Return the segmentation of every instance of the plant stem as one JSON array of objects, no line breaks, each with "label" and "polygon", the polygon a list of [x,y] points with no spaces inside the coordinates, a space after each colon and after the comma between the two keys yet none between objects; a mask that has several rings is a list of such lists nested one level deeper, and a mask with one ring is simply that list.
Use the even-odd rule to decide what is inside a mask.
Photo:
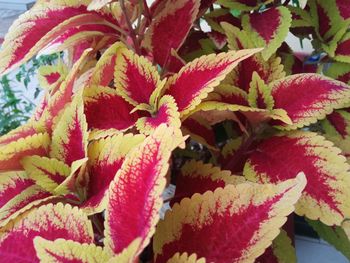
[{"label": "plant stem", "polygon": [[138,54],[141,54],[141,52],[137,38],[137,37],[133,28],[129,17],[126,9],[124,0],[120,0],[120,5],[126,21],[128,28],[130,32],[129,33],[134,45],[135,52]]},{"label": "plant stem", "polygon": [[151,22],[152,18],[152,16],[149,8],[147,4],[147,2],[148,1],[144,0],[143,1],[144,10],[143,8],[144,12],[144,16],[147,18],[148,22]]},{"label": "plant stem", "polygon": [[291,0],[287,0],[282,4],[285,6],[289,5],[290,1]]}]

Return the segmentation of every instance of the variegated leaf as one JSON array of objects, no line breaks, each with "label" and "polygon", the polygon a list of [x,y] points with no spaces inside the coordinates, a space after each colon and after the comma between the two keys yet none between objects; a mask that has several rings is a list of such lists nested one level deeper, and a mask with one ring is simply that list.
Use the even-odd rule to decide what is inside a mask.
[{"label": "variegated leaf", "polygon": [[225,34],[227,39],[228,44],[228,48],[231,50],[239,50],[245,48],[252,48],[255,46],[254,45],[250,40],[248,36],[246,31],[242,30],[238,27],[226,22],[221,22],[220,25],[224,31]]},{"label": "variegated leaf", "polygon": [[152,133],[156,128],[162,124],[166,124],[167,126],[176,128],[180,128],[181,124],[180,117],[177,106],[173,97],[168,95],[164,95],[160,100],[158,104],[158,108],[157,108],[155,113],[154,113],[149,117],[143,117],[139,118],[136,124],[137,129],[142,133],[148,135]]},{"label": "variegated leaf", "polygon": [[70,172],[70,167],[63,162],[53,158],[42,157],[38,156],[30,156],[26,157],[22,160],[22,164],[29,178],[33,180],[36,184],[40,186],[47,191],[55,195],[55,188],[65,180],[69,176]]},{"label": "variegated leaf", "polygon": [[88,158],[86,157],[87,158],[80,159],[72,162],[70,172],[63,182],[54,189],[54,193],[58,195],[66,195],[73,192],[77,194],[80,200],[81,200],[85,197],[85,193],[87,182],[87,178],[86,169]]},{"label": "variegated leaf", "polygon": [[158,64],[162,67],[167,67],[172,57],[171,52],[172,49],[177,51],[183,43],[196,18],[200,2],[199,0],[170,0],[165,3],[164,7],[153,19],[145,35],[143,46],[149,50],[153,55],[156,62]]},{"label": "variegated leaf", "polygon": [[48,54],[61,52],[66,50],[70,50],[72,52],[69,56],[69,61],[73,63],[78,60],[83,51],[88,48],[92,48],[95,53],[101,49],[105,48],[119,40],[119,35],[115,28],[111,27],[111,25],[101,23],[97,17],[97,23],[93,24],[90,23],[86,24],[83,23],[76,27],[67,28],[63,33],[55,38],[47,47],[40,51],[41,54]]},{"label": "variegated leaf", "polygon": [[68,69],[66,65],[61,61],[60,61],[55,65],[49,65],[43,66],[38,69],[38,77],[39,83],[42,88],[51,89],[52,89],[53,94],[56,90],[56,88],[60,86],[60,85],[68,75]]},{"label": "variegated leaf", "polygon": [[118,50],[125,47],[121,42],[117,42],[109,47],[102,55],[100,59],[98,61],[93,71],[90,83],[93,86],[108,86],[114,78],[114,74],[117,55],[118,54]]},{"label": "variegated leaf", "polygon": [[1,229],[0,236],[0,253],[1,259],[5,262],[17,262],[19,259],[26,262],[38,262],[39,260],[36,255],[33,241],[35,237],[39,236],[48,240],[54,240],[58,238],[63,238],[82,243],[93,243],[93,238],[92,225],[85,214],[77,209],[70,206],[61,203],[54,205],[50,204],[35,208],[23,214],[5,227]]},{"label": "variegated leaf", "polygon": [[[338,148],[342,150],[342,154],[348,159],[350,156],[350,113],[345,110],[337,110],[331,114],[326,117],[321,123],[324,131],[324,137],[333,142]],[[349,163],[349,158],[348,161]]]},{"label": "variegated leaf", "polygon": [[234,16],[230,13],[230,10],[221,8],[219,9],[215,9],[209,13],[205,14],[205,19],[211,28],[212,32],[220,33],[221,35],[225,34],[225,32],[223,28],[222,28],[220,24],[224,22],[235,26],[240,27],[241,22],[240,19]]},{"label": "variegated leaf", "polygon": [[206,100],[209,101],[218,101],[230,104],[232,104],[244,106],[249,106],[248,96],[249,88],[251,87],[248,87],[247,92],[244,90],[240,88],[227,84],[221,84],[215,88],[213,93],[212,94],[211,99],[210,97]]},{"label": "variegated leaf", "polygon": [[184,135],[190,135],[191,139],[213,150],[217,149],[216,145],[215,134],[213,129],[208,123],[205,119],[200,116],[196,116],[192,115],[184,120],[185,121],[182,121],[181,129]]},{"label": "variegated leaf", "polygon": [[159,74],[156,67],[153,66],[152,63],[142,56],[139,56],[133,52],[125,48],[118,50],[116,61],[114,76],[115,76],[114,81],[117,93],[127,101],[133,105],[136,106],[143,103],[150,103],[150,99],[152,94],[157,88],[161,88],[163,84],[161,83]]},{"label": "variegated leaf", "polygon": [[298,74],[303,73],[316,73],[317,71],[317,66],[319,66],[315,63],[309,63],[307,60],[310,55],[311,54],[303,54],[301,55],[297,53],[294,53],[292,49],[285,43],[284,42],[278,51],[279,56],[281,57],[283,66],[284,66],[284,70],[286,73],[286,75]]},{"label": "variegated leaf", "polygon": [[82,159],[86,157],[87,153],[88,135],[86,118],[84,114],[83,100],[80,92],[75,95],[75,96],[71,104],[65,109],[63,114],[61,118],[54,128],[52,136],[52,142],[51,146],[50,157],[55,158],[61,161],[70,166],[74,161]]},{"label": "variegated leaf", "polygon": [[126,156],[130,151],[144,140],[144,135],[119,134],[91,142],[88,147],[89,167],[89,181],[87,189],[87,200],[82,205],[82,207],[86,213],[91,214],[100,212],[106,208],[106,201],[108,189],[111,182],[120,168]]},{"label": "variegated leaf", "polygon": [[[158,222],[159,218],[159,211],[163,204],[162,197],[166,182],[165,176],[169,166],[168,162],[173,149],[183,142],[182,136],[177,135],[176,130],[167,127],[164,124],[156,129],[154,133],[147,137],[145,141],[128,155],[121,168],[116,175],[109,188],[109,198],[106,212],[105,233],[106,238],[104,241],[106,248],[111,254],[115,254],[119,253],[136,238],[141,237],[141,242],[137,250],[137,255],[146,247],[155,231],[155,226]],[[127,232],[123,231],[128,228]]]},{"label": "variegated leaf", "polygon": [[112,129],[102,130],[91,130],[89,133],[89,141],[93,141],[98,140],[102,138],[104,138],[115,135],[120,134],[120,131],[119,131],[115,129],[111,128]]},{"label": "variegated leaf", "polygon": [[311,21],[316,30],[317,35],[321,40],[325,42],[330,49],[334,49],[336,47],[336,43],[339,41],[346,31],[348,24],[346,21],[350,16],[347,6],[348,4],[346,0],[330,0],[327,2],[320,0],[315,0],[307,2],[310,10]]},{"label": "variegated leaf", "polygon": [[248,95],[248,101],[250,106],[254,108],[258,108],[272,110],[274,107],[274,100],[271,94],[271,90],[269,86],[265,84],[265,83],[260,77],[257,72],[254,71],[252,76],[252,80],[250,84],[250,87]]},{"label": "variegated leaf", "polygon": [[209,37],[215,45],[216,49],[221,50],[226,46],[227,42],[226,34],[225,36],[224,34],[214,31],[213,32],[209,32],[207,33]]},{"label": "variegated leaf", "polygon": [[309,73],[307,74],[299,74],[290,76],[271,83],[272,95],[275,102],[275,108],[285,110],[292,121],[292,125],[281,124],[280,122],[273,123],[281,129],[290,130],[295,129],[314,123],[318,120],[322,119],[329,114],[335,109],[341,108],[347,105],[350,101],[350,87],[341,82],[316,74]]},{"label": "variegated leaf", "polygon": [[226,165],[233,161],[236,162],[235,159],[238,158],[234,155],[244,142],[242,136],[239,136],[239,137],[232,139],[228,140],[221,150],[221,154],[222,156],[220,162],[220,164],[224,167],[228,166]]},{"label": "variegated leaf", "polygon": [[18,66],[28,60],[39,51],[60,36],[67,30],[78,25],[91,24],[103,24],[108,25],[111,31],[117,33],[113,24],[117,24],[110,12],[105,11],[95,12],[90,12],[86,10],[90,0],[85,0],[77,2],[72,0],[54,0],[52,1],[42,1],[17,19],[10,28],[8,34],[6,35],[0,55],[2,58],[0,65],[0,74],[3,74]]},{"label": "variegated leaf", "polygon": [[179,254],[181,253],[177,253],[166,262],[169,263],[206,263],[206,262],[205,258],[200,258],[199,260],[196,254],[188,255],[188,253],[184,252],[186,253]]},{"label": "variegated leaf", "polygon": [[249,49],[247,50],[233,51],[226,53],[222,53],[217,55],[213,54],[207,56],[203,56],[189,63],[180,70],[180,72],[169,78],[165,87],[165,93],[173,96],[174,97],[180,112],[181,116],[186,115],[196,108],[200,102],[208,96],[208,93],[212,92],[213,90],[238,63],[259,51],[259,49]]},{"label": "variegated leaf", "polygon": [[32,207],[48,201],[51,199],[51,194],[47,191],[36,185],[34,181],[28,177],[26,173],[22,171],[13,171],[0,174],[0,227],[4,226],[11,220],[15,218],[22,213],[32,208]]},{"label": "variegated leaf", "polygon": [[87,62],[89,54],[91,50],[85,50],[77,62],[74,64],[67,77],[62,83],[55,94],[49,99],[48,104],[45,108],[40,119],[47,131],[51,134],[53,127],[57,122],[61,116],[64,109],[72,100],[74,92],[73,91],[75,82],[78,78],[82,71],[84,66]]},{"label": "variegated leaf", "polygon": [[[337,61],[341,62],[350,63],[350,51],[349,53],[350,45],[350,33],[348,32],[347,32],[340,41],[339,41],[335,50],[335,54],[334,59]],[[350,16],[350,11],[349,14]]]},{"label": "variegated leaf", "polygon": [[209,262],[254,262],[255,258],[261,255],[279,233],[279,228],[286,222],[286,216],[294,211],[294,205],[300,196],[306,182],[304,175],[300,175],[296,178],[277,185],[268,184],[262,185],[245,183],[236,185],[230,185],[223,188],[219,188],[214,192],[208,191],[202,195],[196,194],[190,199],[186,198],[182,200],[180,204],[175,204],[171,211],[167,212],[163,221],[158,224],[153,245],[155,256],[155,262],[165,262],[177,252],[182,253],[186,252],[190,254],[196,253],[198,257],[203,257]]},{"label": "variegated leaf", "polygon": [[122,252],[116,255],[109,260],[108,263],[122,262],[125,263],[134,263],[137,256],[138,250],[141,243],[142,238],[136,238],[136,239],[132,241],[129,245],[122,250]]},{"label": "variegated leaf", "polygon": [[46,133],[40,133],[36,134],[23,137],[18,139],[7,144],[0,144],[0,171],[20,170],[22,168],[21,161],[24,157],[33,155],[46,156],[48,153],[50,142],[50,136]]},{"label": "variegated leaf", "polygon": [[[194,112],[191,116],[196,119],[199,117],[204,120],[207,124],[208,125],[213,126],[226,120],[239,121],[236,116],[235,112],[227,109],[223,109],[221,108],[222,104],[217,108],[211,107],[211,106],[217,102],[209,101],[208,102],[204,102],[199,106],[198,107],[198,111]],[[206,105],[211,104],[210,108],[211,109],[207,109]],[[247,107],[242,107],[245,108],[249,108]]]},{"label": "variegated leaf", "polygon": [[[94,54],[102,49],[106,47],[114,44],[119,40],[106,36],[105,38],[102,33],[96,36],[92,35],[90,36],[84,32],[80,32],[75,34],[73,39],[66,39],[66,41],[59,45],[56,49],[51,47],[49,51],[45,53],[68,51],[67,58],[70,64],[76,63],[80,58],[83,53],[88,49],[90,49],[92,54]],[[89,63],[95,64],[96,62],[93,58]],[[73,40],[72,44],[69,40]]]},{"label": "variegated leaf", "polygon": [[8,143],[14,142],[21,139],[21,138],[25,138],[31,136],[32,136],[38,133],[38,130],[34,122],[29,121],[29,122],[12,130],[6,134],[0,137],[0,148],[1,146],[1,145],[10,144]]},{"label": "variegated leaf", "polygon": [[347,190],[350,186],[350,167],[346,162],[346,158],[340,155],[340,150],[334,147],[332,143],[324,139],[323,137],[311,132],[301,131],[296,131],[272,137],[260,143],[255,150],[250,156],[244,168],[244,174],[248,180],[262,182],[277,183],[293,177],[300,172],[304,172],[308,182],[302,196],[296,206],[296,213],[299,215],[304,215],[312,220],[319,219],[327,225],[340,225],[343,220],[350,216],[350,205],[348,201],[350,197],[350,192]]},{"label": "variegated leaf", "polygon": [[350,65],[349,63],[344,63],[336,62],[332,63],[323,69],[323,74],[331,78],[341,81],[345,83],[350,84]]},{"label": "variegated leaf", "polygon": [[104,263],[109,261],[110,256],[104,251],[102,247],[99,247],[94,244],[82,244],[71,240],[67,240],[62,238],[51,241],[38,236],[39,237],[34,238],[34,245],[36,252],[37,257],[39,258],[40,262],[51,263],[80,262],[78,263]]},{"label": "variegated leaf", "polygon": [[[228,84],[232,86],[240,88],[248,92],[250,83],[252,79],[253,72],[256,71],[262,80],[267,84],[275,80],[285,77],[285,74],[283,66],[281,63],[281,58],[275,56],[271,56],[268,60],[264,60],[260,53],[246,59],[239,64],[225,79],[222,83]],[[222,23],[221,25],[225,31],[228,41],[230,49],[235,50],[239,50],[245,48],[249,48],[254,47],[251,42],[251,41],[246,32],[226,23]]]},{"label": "variegated leaf", "polygon": [[176,187],[175,196],[172,202],[180,202],[182,198],[189,197],[196,193],[202,194],[209,190],[213,191],[217,188],[222,187],[222,188],[229,184],[233,184],[235,185],[246,181],[244,177],[232,175],[230,171],[222,170],[218,167],[216,167],[211,164],[204,164],[203,162],[193,160],[188,162],[182,167],[180,172],[176,178]]},{"label": "variegated leaf", "polygon": [[[305,28],[310,27],[312,26],[311,17],[308,11],[303,8],[299,0],[299,7],[290,5],[288,6],[287,6],[290,11],[292,15],[292,21],[291,28],[292,30],[295,28]],[[304,4],[306,5],[307,0],[305,0],[305,2]]]},{"label": "variegated leaf", "polygon": [[106,130],[111,129],[115,129],[121,131],[126,130],[134,126],[138,118],[138,113],[136,112],[129,114],[133,110],[133,106],[127,102],[121,97],[118,95],[116,90],[108,87],[97,86],[93,86],[88,88],[84,90],[84,105],[85,113],[89,129]]},{"label": "variegated leaf", "polygon": [[226,84],[234,87],[242,89],[244,91],[248,92],[249,90],[253,75],[254,72],[257,72],[260,78],[267,84],[285,77],[284,69],[280,58],[272,56],[266,61],[263,60],[261,54],[257,54],[244,60],[229,74],[227,76],[223,81],[222,84]]},{"label": "variegated leaf", "polygon": [[339,14],[343,20],[348,20],[350,17],[350,11],[349,6],[347,0],[336,0],[335,3],[335,5],[339,12]]},{"label": "variegated leaf", "polygon": [[211,124],[217,123],[227,119],[232,120],[239,122],[234,112],[241,112],[248,120],[253,126],[260,124],[258,123],[267,122],[273,120],[290,125],[292,124],[292,122],[286,111],[283,109],[277,109],[269,110],[249,107],[236,104],[233,104],[222,102],[220,98],[217,102],[216,100],[203,102],[195,109],[196,113],[200,113],[202,112],[201,116],[210,116],[214,113],[213,117],[211,119]]},{"label": "variegated leaf", "polygon": [[309,1],[308,6],[309,4],[310,10],[311,21],[319,38],[322,39],[328,39],[329,41],[329,36],[333,34],[333,32],[331,33],[332,24],[331,19],[329,14],[330,6],[327,8],[323,5],[321,1],[315,0],[313,1]]},{"label": "variegated leaf", "polygon": [[[34,110],[32,116],[29,121],[32,122],[30,121],[38,122],[41,118],[49,103],[50,95],[48,91],[47,92],[46,90],[41,99]],[[43,128],[43,125],[42,126]]]},{"label": "variegated leaf", "polygon": [[281,6],[279,7],[273,7],[264,12],[258,13],[257,12],[244,15],[242,19],[242,24],[243,28],[247,33],[249,37],[256,47],[266,47],[262,52],[262,57],[266,60],[271,57],[272,54],[275,53],[278,48],[286,38],[289,31],[289,27],[291,26],[291,12],[285,7]]}]

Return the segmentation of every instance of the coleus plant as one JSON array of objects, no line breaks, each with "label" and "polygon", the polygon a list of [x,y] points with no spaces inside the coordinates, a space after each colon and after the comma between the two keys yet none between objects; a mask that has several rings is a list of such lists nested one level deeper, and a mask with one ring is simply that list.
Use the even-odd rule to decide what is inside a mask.
[{"label": "coleus plant", "polygon": [[[38,72],[39,83],[44,90],[42,99],[29,122],[0,138],[0,255],[2,261],[33,262],[296,262],[292,230],[288,225],[293,224],[293,213],[303,217],[326,240],[350,258],[350,197],[349,134],[350,72],[348,46],[349,9],[346,1],[333,0],[331,6],[320,0],[301,1],[179,0],[156,0],[149,6],[146,1],[80,0],[40,0],[11,27],[1,50],[0,72],[4,74],[24,63],[37,53],[64,52],[64,59],[55,65],[42,67]],[[285,41],[289,31],[300,38],[313,38],[314,54],[296,55]],[[203,20],[210,26],[210,32],[203,30]]]}]

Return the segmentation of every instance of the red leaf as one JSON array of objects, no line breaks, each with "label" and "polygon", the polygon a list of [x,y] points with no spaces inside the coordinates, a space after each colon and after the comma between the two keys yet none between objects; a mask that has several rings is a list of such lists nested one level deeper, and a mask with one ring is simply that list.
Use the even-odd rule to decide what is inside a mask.
[{"label": "red leaf", "polygon": [[37,131],[34,125],[34,123],[30,122],[29,122],[19,127],[0,137],[0,145],[5,144],[6,144],[17,141],[22,138],[24,138],[30,136],[31,136],[37,133]]},{"label": "red leaf", "polygon": [[285,7],[282,6],[278,7],[273,7],[263,12],[256,12],[244,15],[242,19],[242,24],[243,28],[247,33],[249,37],[256,47],[266,47],[262,52],[262,57],[266,60],[273,54],[275,53],[278,48],[283,42],[287,36],[289,29],[291,25],[291,12]]},{"label": "red leaf", "polygon": [[41,66],[38,71],[38,77],[39,83],[42,88],[49,89],[51,92],[51,94],[55,93],[57,88],[58,88],[67,76],[68,72],[68,70],[67,66],[60,61],[56,64],[52,65]]},{"label": "red leaf", "polygon": [[27,176],[25,172],[9,172],[1,174],[0,179],[0,226],[2,227],[8,223],[11,220],[15,218],[20,214],[30,209],[34,206],[43,203],[50,198],[51,194],[35,184],[35,182]]},{"label": "red leaf", "polygon": [[280,23],[279,18],[280,20],[280,15],[277,8],[272,8],[260,14],[258,13],[254,13],[250,15],[250,21],[252,28],[254,28],[265,41],[268,45],[276,33],[274,30],[278,30],[277,29]]},{"label": "red leaf", "polygon": [[84,114],[82,95],[81,93],[77,93],[74,98],[73,101],[64,111],[61,118],[55,126],[52,135],[52,140],[51,147],[50,156],[64,162],[68,165],[71,166],[74,161],[80,160],[86,157],[87,153],[88,136],[86,118]]},{"label": "red leaf", "polygon": [[160,100],[158,104],[158,108],[156,112],[151,115],[153,116],[139,118],[136,124],[137,129],[142,133],[148,135],[154,131],[158,127],[162,124],[166,124],[167,126],[176,128],[180,128],[181,124],[180,117],[174,98],[168,95],[164,95]]},{"label": "red leaf", "polygon": [[335,51],[335,55],[334,59],[341,62],[349,63],[350,61],[350,50],[349,52],[350,46],[350,33],[346,33],[343,37],[338,43]]},{"label": "red leaf", "polygon": [[105,11],[97,12],[91,12],[87,11],[87,1],[83,2],[76,2],[72,1],[65,3],[58,0],[54,0],[48,2],[42,1],[34,6],[33,8],[18,18],[10,28],[3,44],[4,49],[2,49],[0,55],[2,58],[0,65],[0,73],[3,74],[25,62],[51,42],[72,28],[80,25],[96,23],[103,24],[108,24],[112,31],[113,26],[116,22],[111,14]]},{"label": "red leaf", "polygon": [[222,83],[228,84],[241,89],[248,92],[250,87],[250,83],[252,79],[253,72],[257,72],[261,79],[267,84],[275,80],[277,80],[285,76],[285,74],[283,70],[283,66],[279,57],[271,57],[269,60],[265,61],[259,53],[240,62],[226,78]]},{"label": "red leaf", "polygon": [[119,170],[109,188],[109,198],[106,213],[106,234],[105,245],[107,250],[115,254],[119,253],[131,243],[136,238],[141,237],[142,241],[138,250],[138,254],[147,246],[155,230],[155,226],[159,219],[159,212],[162,205],[163,201],[161,196],[164,190],[166,182],[165,176],[169,166],[169,160],[172,150],[182,142],[183,138],[177,138],[174,130],[162,125],[139,146],[132,151],[127,157],[120,170]]},{"label": "red leaf", "polygon": [[276,124],[280,125],[281,128],[290,129],[294,129],[308,125],[322,119],[333,110],[344,107],[349,102],[348,99],[350,95],[350,88],[343,83],[317,74],[297,74],[281,79],[272,83],[272,95],[274,99],[276,109],[284,109],[294,124],[288,125],[277,122]]},{"label": "red leaf", "polygon": [[319,1],[314,1],[310,3],[311,16],[313,13],[313,9],[315,15],[314,20],[315,18],[317,23],[316,25],[316,29],[319,34],[322,37],[320,38],[324,38],[331,28],[331,19],[326,9],[322,4],[321,6]]},{"label": "red leaf", "polygon": [[24,137],[20,138],[19,140],[13,141],[7,144],[0,145],[0,171],[21,170],[22,166],[20,162],[24,157],[33,155],[46,156],[48,152],[50,141],[49,135],[46,133],[36,133],[38,134],[31,135]]},{"label": "red leaf", "polygon": [[181,128],[185,136],[186,135],[190,135],[193,140],[198,142],[204,145],[209,148],[214,149],[216,149],[215,133],[211,126],[209,125],[205,119],[200,117],[201,116],[191,116],[182,122],[182,124]]},{"label": "red leaf", "polygon": [[348,171],[350,167],[346,162],[346,159],[340,155],[340,150],[334,147],[332,143],[314,133],[308,132],[297,131],[272,137],[262,142],[250,156],[244,169],[245,176],[250,180],[265,182],[277,183],[292,178],[297,174],[303,171],[307,179],[307,185],[296,207],[296,213],[300,215],[304,215],[313,220],[318,219],[329,225],[335,224],[339,224],[350,215],[350,206],[348,202],[350,195],[346,188],[350,187],[350,174]]},{"label": "red leaf", "polygon": [[83,67],[87,61],[87,58],[91,50],[86,50],[75,64],[74,64],[67,77],[62,83],[56,92],[52,96],[48,101],[48,105],[45,108],[42,114],[40,121],[43,121],[47,132],[51,134],[54,125],[57,120],[59,115],[62,113],[64,108],[72,101],[73,95],[73,91],[74,85],[78,77],[81,72]]},{"label": "red leaf", "polygon": [[34,238],[38,236],[42,237],[48,240],[54,240],[58,238],[63,238],[82,243],[93,243],[93,236],[91,223],[88,219],[87,216],[77,209],[60,203],[56,205],[51,204],[37,208],[35,208],[19,217],[11,224],[3,228],[0,237],[0,252],[1,260],[5,262],[18,262],[19,259],[23,262],[38,262],[33,242]]},{"label": "red leaf", "polygon": [[173,49],[177,51],[183,43],[197,15],[199,6],[199,0],[168,0],[164,7],[153,20],[145,36],[143,44],[153,55],[156,62],[163,67],[166,67],[169,62],[171,51]]},{"label": "red leaf", "polygon": [[163,85],[160,80],[159,74],[157,70],[147,58],[140,56],[129,50],[124,48],[118,50],[116,62],[114,75],[115,75],[114,81],[118,94],[122,97],[127,101],[135,106],[142,103],[150,104],[150,99],[153,92],[158,88]]},{"label": "red leaf", "polygon": [[195,193],[203,194],[207,191],[215,191],[215,189],[220,187],[222,188],[229,184],[236,184],[240,183],[245,182],[244,177],[240,176],[233,176],[230,171],[221,170],[219,167],[216,167],[211,164],[205,164],[202,162],[193,161],[189,161],[182,167],[180,172],[176,178],[176,187],[175,196],[171,203],[180,202],[183,198],[187,197],[191,197]]},{"label": "red leaf", "polygon": [[324,131],[324,136],[329,140],[335,144],[335,146],[342,150],[342,154],[347,158],[349,163],[350,151],[349,142],[350,132],[349,127],[350,129],[350,113],[346,110],[338,110],[329,115],[328,115],[326,119],[322,120],[321,124]]},{"label": "red leaf", "polygon": [[108,87],[99,87],[96,86],[85,89],[84,96],[84,107],[88,125],[89,125],[89,129],[93,129],[106,130],[112,128],[118,130],[125,130],[133,126],[138,118],[137,112],[130,114],[133,108],[133,106],[127,102],[121,97],[118,95],[116,90]]},{"label": "red leaf", "polygon": [[91,77],[91,82],[90,80],[91,85],[102,86],[107,86],[111,83],[114,78],[114,74],[116,61],[118,50],[124,46],[121,42],[117,42],[109,47],[102,55],[101,57],[96,64]]},{"label": "red leaf", "polygon": [[346,19],[350,18],[350,6],[348,1],[346,0],[335,0],[336,4],[337,7],[341,16],[344,20],[348,20]]},{"label": "red leaf", "polygon": [[88,213],[97,213],[106,208],[105,199],[106,199],[107,191],[111,182],[122,165],[129,151],[144,140],[144,136],[140,135],[124,134],[119,134],[95,141],[91,142],[88,147],[89,167],[89,181],[87,189],[87,200],[82,204],[82,208]]},{"label": "red leaf", "polygon": [[175,99],[181,116],[188,114],[191,111],[201,102],[201,100],[207,97],[209,92],[213,91],[214,87],[218,85],[231,70],[241,61],[249,57],[260,50],[257,49],[247,49],[249,50],[234,51],[218,54],[220,55],[212,54],[207,56],[203,56],[194,60],[182,68],[179,73],[176,74],[169,78],[166,84],[165,89],[166,94],[172,95]]},{"label": "red leaf", "polygon": [[235,186],[230,184],[223,189],[219,188],[213,192],[209,191],[201,195],[196,194],[190,199],[186,198],[182,200],[180,204],[175,204],[171,211],[167,212],[163,221],[158,224],[154,240],[155,262],[165,262],[177,252],[191,254],[196,253],[199,257],[204,257],[207,262],[253,262],[255,258],[262,254],[279,232],[279,228],[285,223],[287,215],[294,210],[293,206],[297,201],[305,184],[305,176],[300,176],[295,179],[284,182],[278,185],[258,185],[242,183]]}]

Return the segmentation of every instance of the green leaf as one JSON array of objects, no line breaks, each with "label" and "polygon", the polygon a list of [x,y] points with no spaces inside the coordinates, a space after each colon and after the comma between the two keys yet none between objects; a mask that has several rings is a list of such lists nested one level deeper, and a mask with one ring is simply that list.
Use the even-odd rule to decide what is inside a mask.
[{"label": "green leaf", "polygon": [[313,228],[322,239],[326,241],[333,246],[345,256],[346,258],[350,260],[350,241],[345,232],[343,228],[339,226],[328,226],[317,220],[315,221],[307,219],[306,218],[307,223]]}]

